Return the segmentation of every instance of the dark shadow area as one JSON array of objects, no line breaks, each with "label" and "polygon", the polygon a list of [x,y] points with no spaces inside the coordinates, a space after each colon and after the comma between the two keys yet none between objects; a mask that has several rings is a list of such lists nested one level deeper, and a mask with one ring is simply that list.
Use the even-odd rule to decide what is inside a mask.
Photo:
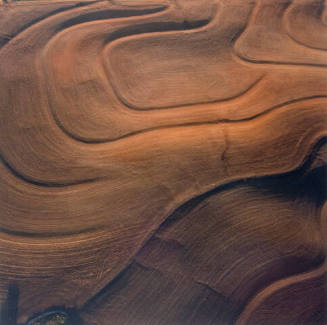
[{"label": "dark shadow area", "polygon": [[3,325],[17,325],[18,300],[19,298],[19,289],[16,283],[11,283],[9,286],[7,295],[7,299],[3,302],[0,308],[0,324]]},{"label": "dark shadow area", "polygon": [[51,307],[45,311],[34,316],[24,325],[84,325],[83,321],[80,317],[76,309],[66,309],[62,307]]}]

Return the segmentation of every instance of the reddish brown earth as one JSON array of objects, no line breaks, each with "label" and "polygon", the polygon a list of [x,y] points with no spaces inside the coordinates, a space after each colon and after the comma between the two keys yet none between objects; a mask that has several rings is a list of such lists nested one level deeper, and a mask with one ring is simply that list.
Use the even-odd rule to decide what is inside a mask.
[{"label": "reddish brown earth", "polygon": [[22,323],[49,309],[72,309],[79,319],[75,324],[100,325],[269,324],[273,325],[324,324],[327,320],[326,248],[327,244],[326,168],[327,158],[327,6],[324,0],[186,0],[45,1],[4,2],[0,7],[0,203],[0,299],[3,323],[6,317]]}]

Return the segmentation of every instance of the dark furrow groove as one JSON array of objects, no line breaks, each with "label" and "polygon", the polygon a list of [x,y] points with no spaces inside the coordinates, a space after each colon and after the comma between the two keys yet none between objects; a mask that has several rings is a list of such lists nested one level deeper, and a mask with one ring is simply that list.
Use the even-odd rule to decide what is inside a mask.
[{"label": "dark furrow groove", "polygon": [[[112,139],[108,139],[90,140],[78,137],[67,130],[66,130],[51,109],[52,114],[54,118],[55,122],[58,126],[66,135],[70,137],[74,140],[88,144],[95,144],[108,143],[116,141],[136,135],[142,134],[156,130],[166,129],[180,127],[194,126],[203,125],[220,124],[224,123],[228,124],[237,123],[245,121],[249,121],[261,116],[265,115],[277,109],[291,104],[296,103],[303,101],[308,101],[314,99],[323,98],[327,98],[327,95],[317,95],[313,96],[302,97],[284,102],[271,107],[261,112],[246,118],[242,119],[235,120],[229,119],[220,119],[204,122],[193,122],[181,124],[175,124],[164,126],[160,126],[141,130],[125,134],[125,135]],[[256,82],[259,83],[261,79]],[[203,105],[200,103],[196,105]]]},{"label": "dark furrow groove", "polygon": [[13,34],[9,34],[4,36],[0,36],[0,40],[2,37],[2,42],[0,42],[0,50],[1,52],[1,48],[20,34],[37,23],[41,22],[46,19],[60,13],[74,9],[92,4],[98,2],[98,0],[93,0],[95,1],[82,2],[78,2],[74,5],[62,8],[56,9],[50,12],[45,15],[41,16],[36,19],[33,20],[19,28],[17,32]]}]

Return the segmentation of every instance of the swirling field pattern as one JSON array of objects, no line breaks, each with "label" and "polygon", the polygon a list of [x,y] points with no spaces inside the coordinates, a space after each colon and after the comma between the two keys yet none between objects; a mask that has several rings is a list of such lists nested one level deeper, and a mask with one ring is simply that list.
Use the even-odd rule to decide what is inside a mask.
[{"label": "swirling field pattern", "polygon": [[0,6],[0,196],[1,206],[0,229],[0,302],[6,302],[9,286],[16,285],[19,291],[18,319],[21,323],[50,307],[75,308],[86,325],[277,324],[324,324],[326,320],[326,264],[327,208],[326,203],[327,119],[327,3],[322,0],[116,0],[112,1],[44,1],[8,3]]}]

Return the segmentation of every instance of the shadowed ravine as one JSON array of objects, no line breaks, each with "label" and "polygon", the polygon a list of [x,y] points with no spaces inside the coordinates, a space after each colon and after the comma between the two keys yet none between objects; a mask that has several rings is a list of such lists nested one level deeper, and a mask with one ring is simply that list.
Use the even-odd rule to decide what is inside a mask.
[{"label": "shadowed ravine", "polygon": [[324,324],[327,320],[326,254],[327,242],[326,184],[327,150],[327,54],[326,50],[327,18],[325,0],[170,0],[36,1],[0,1],[0,312],[0,325],[182,325],[186,324],[243,325],[309,325]]}]

